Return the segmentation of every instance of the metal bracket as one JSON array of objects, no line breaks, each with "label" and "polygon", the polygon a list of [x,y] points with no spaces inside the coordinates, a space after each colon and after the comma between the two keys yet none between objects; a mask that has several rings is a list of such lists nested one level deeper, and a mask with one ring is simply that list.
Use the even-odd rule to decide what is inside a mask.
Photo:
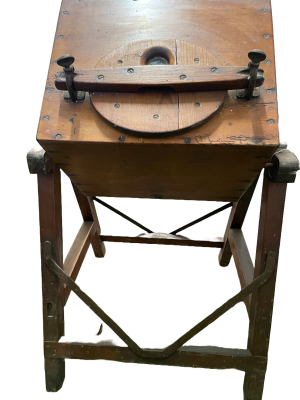
[{"label": "metal bracket", "polygon": [[262,51],[257,49],[249,52],[248,56],[250,60],[248,67],[250,77],[249,80],[249,85],[247,89],[237,90],[237,97],[240,99],[244,99],[249,100],[253,97],[254,98],[260,97],[260,88],[256,86],[257,76],[263,75],[264,71],[259,68],[260,63],[266,59],[266,54]]},{"label": "metal bracket", "polygon": [[173,343],[165,348],[156,350],[150,349],[143,349],[136,344],[102,309],[85,293],[80,288],[58,265],[54,260],[52,256],[52,246],[50,241],[43,242],[42,251],[46,264],[54,274],[78,296],[93,312],[117,334],[127,345],[134,353],[143,358],[166,358],[176,351],[192,338],[205,328],[215,321],[230,309],[243,300],[270,279],[275,269],[277,261],[276,254],[271,251],[267,253],[265,271],[237,294],[186,333]]},{"label": "metal bracket", "polygon": [[74,90],[73,81],[75,73],[75,71],[73,65],[75,59],[73,56],[69,55],[63,55],[57,59],[57,64],[62,67],[63,67],[63,72],[58,72],[60,73],[56,74],[56,78],[60,77],[64,77],[65,79],[68,92],[64,92],[64,98],[67,99],[71,99],[74,103],[78,100],[84,100],[85,96],[85,92],[78,92]]},{"label": "metal bracket", "polygon": [[48,173],[54,168],[55,164],[54,162],[45,150],[38,145],[33,148],[27,153],[27,161],[30,174],[46,174]]},{"label": "metal bracket", "polygon": [[268,180],[277,183],[291,183],[295,182],[296,174],[299,169],[299,161],[295,154],[289,151],[290,150],[283,149],[273,155],[270,161],[273,165],[272,168],[265,169],[265,174]]},{"label": "metal bracket", "polygon": [[[241,89],[236,91],[237,97],[239,99],[246,99],[248,89]],[[252,94],[252,98],[258,98],[260,95],[260,87],[255,87]]]}]

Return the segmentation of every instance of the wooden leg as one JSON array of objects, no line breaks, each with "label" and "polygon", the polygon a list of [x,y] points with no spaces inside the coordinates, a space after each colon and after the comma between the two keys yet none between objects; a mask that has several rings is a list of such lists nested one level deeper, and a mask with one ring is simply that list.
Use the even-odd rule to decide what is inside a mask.
[{"label": "wooden leg", "polygon": [[230,229],[241,229],[247,212],[258,180],[258,177],[249,187],[245,193],[242,197],[238,202],[234,203],[230,215],[224,237],[224,245],[219,254],[219,264],[224,267],[229,265],[231,258],[232,254],[228,238],[229,233]]},{"label": "wooden leg", "polygon": [[[269,251],[275,252],[277,256],[276,261],[277,265],[280,241],[283,215],[285,198],[287,184],[270,182],[265,176],[264,178],[259,226],[256,256],[254,275],[254,279],[260,275],[264,270],[265,266],[266,256]],[[248,348],[253,356],[267,357],[268,351],[272,317],[277,267],[276,265],[275,271],[270,279],[256,291],[252,295],[250,314],[249,336],[248,341]],[[244,400],[262,400],[264,381],[264,375],[257,372],[251,372],[245,374],[244,389]]]},{"label": "wooden leg", "polygon": [[45,356],[45,362],[46,384],[46,390],[49,392],[57,392],[62,387],[65,377],[65,361],[64,359],[60,359],[46,358]]},{"label": "wooden leg", "polygon": [[[39,211],[40,213],[40,233],[41,245],[48,240],[52,243],[53,249],[53,256],[58,264],[62,267],[63,263],[62,240],[62,228],[61,195],[60,171],[56,165],[53,170],[46,174],[38,174]],[[43,256],[41,256],[42,278],[43,306],[43,315],[44,341],[49,341],[58,342],[60,338],[64,335],[64,285],[46,265]],[[63,383],[65,375],[65,366],[64,359],[57,360],[46,358],[45,359],[46,391],[55,392],[59,390]]]},{"label": "wooden leg", "polygon": [[95,256],[100,258],[104,257],[106,251],[105,246],[100,237],[101,230],[96,211],[94,203],[92,197],[83,195],[76,186],[72,184],[79,205],[84,221],[94,221],[96,227],[96,231],[91,243],[94,251]]},{"label": "wooden leg", "polygon": [[265,377],[265,372],[258,371],[254,373],[249,372],[245,374],[244,387],[244,400],[255,400],[262,399],[263,390]]}]

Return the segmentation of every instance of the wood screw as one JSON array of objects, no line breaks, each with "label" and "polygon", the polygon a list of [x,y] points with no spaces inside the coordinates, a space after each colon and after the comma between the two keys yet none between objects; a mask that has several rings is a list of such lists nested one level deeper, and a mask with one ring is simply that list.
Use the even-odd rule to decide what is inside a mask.
[{"label": "wood screw", "polygon": [[269,38],[271,36],[268,34],[264,34],[264,36],[263,34],[264,38]]},{"label": "wood screw", "polygon": [[128,70],[127,68],[127,73],[131,74],[134,73],[134,69],[133,68],[129,68]]},{"label": "wood screw", "polygon": [[119,65],[120,65],[124,62],[122,60],[118,60],[117,63]]},{"label": "wood screw", "polygon": [[153,116],[154,119],[158,119],[159,117],[160,116],[156,114],[154,115]]},{"label": "wood screw", "polygon": [[96,77],[100,80],[104,80],[104,75],[99,75]]},{"label": "wood screw", "polygon": [[199,58],[195,58],[194,61],[195,63],[199,63]]},{"label": "wood screw", "polygon": [[183,80],[187,78],[187,76],[183,74],[181,76],[180,74],[180,79]]},{"label": "wood screw", "polygon": [[116,109],[120,108],[120,104],[116,103],[115,105],[114,103],[114,108]]},{"label": "wood screw", "polygon": [[212,67],[211,70],[213,73],[217,73],[218,72],[218,68],[216,67]]},{"label": "wood screw", "polygon": [[264,63],[268,65],[272,62],[269,60],[265,60]]},{"label": "wood screw", "polygon": [[55,136],[56,139],[61,139],[62,137],[62,135],[60,134],[58,134],[56,135]]},{"label": "wood screw", "polygon": [[198,102],[197,102],[193,105],[197,108],[200,107],[200,103]]},{"label": "wood screw", "polygon": [[275,123],[274,119],[271,119],[267,120],[268,124],[274,124]]},{"label": "wood screw", "polygon": [[63,11],[62,14],[64,15],[68,15],[68,11]]}]

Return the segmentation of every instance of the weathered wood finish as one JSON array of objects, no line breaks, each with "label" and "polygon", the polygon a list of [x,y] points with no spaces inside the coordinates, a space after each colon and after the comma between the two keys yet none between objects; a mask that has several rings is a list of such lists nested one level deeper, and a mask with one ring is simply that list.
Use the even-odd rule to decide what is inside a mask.
[{"label": "weathered wood finish", "polygon": [[[287,184],[270,182],[264,175],[258,236],[254,275],[254,279],[262,273],[265,267],[266,261],[266,255],[269,251],[273,251],[277,256],[277,263],[278,261],[284,207]],[[251,302],[248,347],[252,355],[266,357],[268,353],[271,327],[277,269],[276,267],[274,274],[266,284],[253,293]],[[265,376],[254,371],[246,374],[244,384],[244,400],[262,400],[264,377]]]},{"label": "weathered wood finish", "polygon": [[[40,217],[40,232],[41,246],[47,239],[53,243],[53,256],[58,264],[63,265],[62,240],[61,190],[60,181],[60,170],[56,165],[53,170],[47,174],[38,173],[38,180],[39,205]],[[45,263],[43,256],[41,257],[42,275],[43,309],[44,341],[58,341],[64,334],[64,285],[49,269]],[[63,383],[65,375],[65,366],[64,359],[55,360],[45,357],[45,365],[46,391],[56,391],[60,389]]]},{"label": "weathered wood finish", "polygon": [[[241,289],[253,281],[254,273],[254,269],[253,265],[248,249],[244,236],[241,229],[230,229],[228,238],[229,240],[230,246],[234,259],[241,285]],[[244,300],[248,313],[250,313],[251,295]]]},{"label": "weathered wood finish", "polygon": [[[223,91],[213,92],[207,92],[173,93],[169,91],[159,91],[141,94],[123,93],[97,93],[91,94],[91,101],[97,112],[111,123],[123,129],[130,130],[129,134],[133,134],[144,137],[155,137],[154,133],[164,134],[164,136],[193,126],[202,123],[220,109],[226,97],[227,93]],[[196,107],[197,102],[201,105]],[[115,108],[116,104],[120,108]],[[158,115],[158,119],[153,117]]]},{"label": "weathered wood finish", "polygon": [[57,343],[49,341],[45,343],[45,353],[49,357],[54,359],[67,358],[72,359],[95,360],[99,359],[131,363],[176,366],[198,368],[221,369],[235,369],[243,371],[251,371],[254,369],[258,371],[264,372],[267,364],[267,359],[264,357],[253,357],[249,351],[245,350],[220,348],[209,346],[205,347],[191,346],[184,346],[166,359],[150,359],[139,357],[127,347],[113,346],[109,346],[104,342],[103,344],[75,343]]},{"label": "weathered wood finish", "polygon": [[[217,201],[236,202],[257,176],[268,161],[268,156],[263,158],[259,146],[238,146],[232,145],[223,147],[212,143],[208,146],[190,146],[184,142],[182,137],[183,146],[149,144],[145,146],[139,146],[135,144],[127,144],[121,141],[125,136],[119,133],[120,140],[118,144],[80,142],[80,146],[71,147],[67,141],[48,142],[50,150],[51,157],[59,158],[58,164],[70,178],[74,184],[80,186],[80,191],[87,196],[95,196],[153,198],[167,198],[191,200],[196,199]],[[209,143],[209,138],[199,136],[197,140]],[[255,165],[253,165],[253,157],[255,157]],[[222,166],[218,163],[222,159]]]},{"label": "weathered wood finish", "polygon": [[229,233],[230,229],[241,229],[249,207],[255,189],[257,184],[258,178],[253,181],[253,182],[248,188],[244,195],[242,196],[240,200],[233,205],[228,221],[224,237],[224,245],[222,249],[219,254],[219,264],[224,267],[229,265],[231,258],[232,254],[228,238]]},{"label": "weathered wood finish", "polygon": [[[48,391],[59,391],[64,379],[64,358],[99,359],[152,364],[212,368],[233,368],[245,371],[244,400],[262,400],[271,325],[277,266],[286,184],[264,181],[255,266],[254,271],[241,229],[259,174],[279,146],[277,104],[271,9],[269,0],[196,1],[186,0],[153,0],[148,3],[131,1],[86,0],[82,1],[63,0],[60,13],[38,130],[37,140],[56,164],[51,162],[51,170],[38,164],[33,168],[38,172],[41,234],[41,245],[53,250],[53,257],[42,258],[43,303],[46,385]],[[156,353],[157,358],[147,358],[152,351],[140,348],[135,353],[128,348],[108,346],[104,344],[58,343],[64,332],[64,281],[101,318],[111,327],[116,325],[70,278],[76,278],[90,242],[97,257],[103,257],[105,253],[104,240],[118,242],[193,245],[221,248],[219,260],[221,266],[227,266],[233,254],[243,290],[167,348],[168,352]],[[222,107],[200,126],[194,127],[175,136],[162,138],[144,138],[124,132],[98,115],[92,104],[90,94],[76,104],[64,99],[63,93],[54,87],[55,74],[61,70],[55,61],[63,54],[73,54],[76,59],[75,70],[146,65],[148,55],[156,53],[154,48],[165,48],[172,66],[208,66],[214,64],[220,68],[237,65],[246,66],[248,62],[247,52],[256,47],[266,52],[265,83],[261,90],[260,98],[247,101],[237,100],[236,91],[229,91]],[[223,240],[211,241],[170,240],[102,236],[92,196],[104,196],[204,200],[234,202]],[[187,341],[251,293],[253,298],[245,300],[250,313],[248,350],[181,347]],[[63,271],[60,179],[59,166],[71,178],[84,222],[65,261],[66,276]],[[178,129],[197,124],[195,114],[189,112],[190,102],[196,102],[198,93],[178,94],[182,114],[177,122]],[[174,129],[173,113],[176,102],[172,96],[167,99],[162,96],[157,101],[166,101],[170,111],[162,129]],[[119,94],[113,94],[108,103],[125,101]],[[125,343],[132,345],[132,340],[122,330]],[[285,182],[293,182],[295,171],[292,165],[292,176]],[[267,255],[277,262],[271,264],[266,262]],[[137,132],[144,130],[141,124],[135,127]],[[128,110],[128,120],[133,119]],[[188,37],[190,44],[183,44]],[[148,112],[157,113],[153,108]],[[272,159],[273,166],[278,162]]]},{"label": "weathered wood finish", "polygon": [[[219,2],[217,13],[215,1],[167,0],[163,2],[155,0],[147,4],[147,13],[144,3],[119,0],[114,2],[86,0],[82,2],[63,0],[53,51],[37,139],[77,186],[88,195],[152,198],[157,194],[166,198],[204,200],[237,201],[267,162],[278,146],[278,136],[274,50],[270,2],[238,0],[231,2]],[[259,99],[246,102],[237,100],[235,92],[230,91],[221,110],[202,125],[173,137],[156,139],[129,135],[110,125],[95,112],[88,95],[83,102],[75,103],[63,100],[63,95],[54,86],[55,73],[61,68],[53,62],[60,56],[69,53],[76,57],[76,70],[99,68],[102,59],[109,54],[106,60],[107,66],[117,67],[120,59],[125,63],[137,60],[144,66],[143,53],[124,51],[124,47],[138,40],[151,42],[152,37],[152,46],[162,46],[162,41],[170,51],[190,59],[189,65],[196,65],[195,58],[201,60],[202,54],[196,50],[197,46],[212,53],[221,66],[248,65],[247,52],[254,48],[260,48],[267,53],[269,64],[263,64],[266,79]],[[188,52],[175,44],[186,40],[191,43]],[[132,44],[132,49],[136,49],[136,44]]]},{"label": "weathered wood finish", "polygon": [[[85,257],[92,240],[95,236],[96,231],[94,222],[84,221],[72,245],[64,262],[64,268],[65,273],[69,276],[75,281]],[[66,303],[70,294],[70,289],[67,287],[65,287],[65,303]]]},{"label": "weathered wood finish", "polygon": [[[73,80],[73,86],[76,91],[95,92],[132,93],[137,93],[140,88],[163,87],[170,86],[178,92],[224,91],[238,89],[247,89],[249,81],[249,72],[247,73],[245,66],[224,66],[218,67],[216,72],[212,72],[214,65],[206,67],[174,65],[138,66],[132,65],[130,69],[128,67],[91,69],[85,70],[76,70]],[[57,89],[67,91],[66,79],[64,75],[57,75],[55,85]],[[257,87],[263,85],[263,78],[260,74],[257,79]]]},{"label": "weathered wood finish", "polygon": [[[74,282],[90,242],[96,237],[99,244],[102,240],[133,243],[180,244],[187,245],[192,242],[200,246],[224,248],[224,241],[217,239],[206,241],[193,241],[181,236],[174,240],[161,238],[158,234],[149,234],[144,237],[131,238],[103,236],[99,236],[100,227],[92,197],[85,197],[74,185],[75,191],[84,221],[65,261],[64,270],[58,264],[62,265],[62,238],[60,172],[56,164],[51,171],[38,173],[40,218],[41,225],[42,264],[44,318],[46,387],[48,391],[58,391],[64,380],[64,358],[87,359],[102,359],[133,363],[182,366],[187,367],[224,369],[233,368],[246,372],[244,384],[244,400],[261,400],[267,364],[267,358],[275,285],[279,246],[286,188],[286,183],[276,183],[269,181],[271,175],[265,169],[255,269],[254,273],[251,259],[242,233],[241,228],[256,182],[253,182],[250,188],[240,202],[236,203],[233,214],[230,216],[226,233],[241,281],[242,291],[229,300],[172,344],[164,349],[156,350],[142,349],[107,315]],[[129,347],[118,347],[109,345],[106,341],[95,344],[83,343],[59,343],[60,338],[63,334],[63,317],[64,297],[63,286],[62,282],[74,291],[80,299],[106,323]],[[251,302],[248,350],[230,349],[222,349],[211,347],[182,346],[193,337],[239,302],[248,298],[253,293]],[[291,158],[291,168],[287,168],[286,178],[289,182],[291,172],[298,169]]]},{"label": "weathered wood finish", "polygon": [[204,240],[176,239],[153,238],[141,237],[112,236],[102,235],[100,237],[103,242],[115,242],[128,243],[151,244],[173,245],[180,246],[184,246],[205,247],[218,248],[222,248],[223,242],[221,238],[216,238],[208,240],[208,239]]},{"label": "weathered wood finish", "polygon": [[84,221],[89,221],[94,222],[95,231],[92,237],[91,241],[95,256],[101,258],[105,256],[106,249],[103,243],[100,238],[101,229],[97,215],[94,203],[92,198],[85,196],[73,183],[73,187],[75,195],[83,217]]}]

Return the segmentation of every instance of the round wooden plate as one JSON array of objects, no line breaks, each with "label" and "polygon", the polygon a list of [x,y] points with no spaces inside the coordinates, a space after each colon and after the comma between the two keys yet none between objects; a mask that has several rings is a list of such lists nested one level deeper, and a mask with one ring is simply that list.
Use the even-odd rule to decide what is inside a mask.
[{"label": "round wooden plate", "polygon": [[[90,93],[92,104],[99,113],[103,117],[115,126],[125,130],[130,134],[142,137],[160,137],[173,135],[200,124],[219,110],[223,103],[227,93],[226,91],[177,93],[170,89],[153,90],[142,93]],[[218,59],[204,49],[190,43],[174,40],[148,40],[131,43],[121,47],[108,54],[98,62],[95,68],[103,68],[125,66],[153,65],[154,69],[156,64],[182,65],[217,66],[224,65]]]}]

